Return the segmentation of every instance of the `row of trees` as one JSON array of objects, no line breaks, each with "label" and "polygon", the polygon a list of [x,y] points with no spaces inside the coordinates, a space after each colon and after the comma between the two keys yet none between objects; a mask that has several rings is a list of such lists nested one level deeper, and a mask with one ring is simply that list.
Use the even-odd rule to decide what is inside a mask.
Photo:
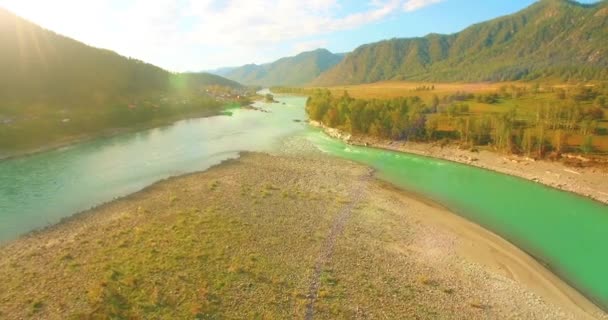
[{"label": "row of trees", "polygon": [[[464,93],[458,93],[440,98],[435,95],[428,104],[418,97],[406,97],[387,100],[364,100],[351,98],[346,92],[341,96],[336,96],[327,90],[316,90],[311,93],[306,106],[310,118],[321,122],[328,126],[342,129],[351,133],[398,140],[433,141],[444,139],[454,139],[467,146],[490,145],[499,150],[507,152],[543,156],[549,151],[564,152],[567,146],[566,142],[571,135],[581,135],[585,137],[581,149],[587,152],[591,151],[592,135],[598,133],[599,122],[604,118],[603,110],[594,106],[570,105],[566,103],[546,103],[537,108],[535,113],[519,111],[515,108],[507,112],[475,114],[469,112],[468,100],[474,100],[474,96]],[[481,96],[483,97],[504,98],[500,93]]]},{"label": "row of trees", "polygon": [[334,97],[329,90],[317,90],[308,98],[306,109],[311,119],[322,122],[326,125],[332,127],[338,127],[351,133],[368,134],[375,136],[396,139],[404,139],[417,140],[424,139],[428,108],[420,98],[399,98],[388,100],[367,100],[353,99],[346,93],[341,97]]}]

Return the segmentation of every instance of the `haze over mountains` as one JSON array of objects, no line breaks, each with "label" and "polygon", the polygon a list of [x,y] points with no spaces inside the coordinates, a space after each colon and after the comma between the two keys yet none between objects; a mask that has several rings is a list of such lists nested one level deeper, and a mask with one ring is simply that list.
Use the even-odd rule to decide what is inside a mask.
[{"label": "haze over mountains", "polygon": [[3,105],[20,105],[36,103],[63,104],[101,105],[125,98],[170,90],[172,81],[178,78],[179,82],[195,85],[218,84],[235,87],[239,84],[216,75],[206,74],[174,74],[155,66],[133,59],[121,56],[109,50],[94,48],[42,28],[0,8],[0,51],[2,55],[0,59],[0,99]]},{"label": "haze over mountains", "polygon": [[435,34],[414,38],[396,38],[363,45],[348,54],[334,54],[325,49],[304,52],[294,57],[283,58],[271,63],[260,65],[253,64],[231,68],[221,68],[211,72],[245,84],[268,86],[296,86],[309,85],[320,86],[367,83],[390,80],[429,81],[441,82],[464,81],[470,82],[551,79],[562,81],[604,79],[608,78],[608,0],[603,0],[593,4],[584,4],[568,0],[541,0],[516,13],[473,25],[459,32],[449,35]]},{"label": "haze over mountains", "polygon": [[109,50],[94,48],[44,29],[14,15],[0,8],[0,48],[3,54],[0,64],[0,100],[11,105],[30,104],[42,101],[46,104],[75,102],[99,105],[140,95],[171,90],[172,83],[190,86],[217,84],[239,88],[239,83],[264,86],[283,86],[355,84],[389,80],[436,81],[486,81],[525,80],[554,78],[560,80],[587,80],[608,78],[608,0],[589,5],[567,0],[541,0],[517,13],[470,26],[462,31],[451,35],[430,34],[424,37],[386,40],[361,46],[349,54],[335,54],[325,49],[319,49],[280,59],[272,63],[217,69],[214,75],[207,73],[174,74],[138,60],[123,57]]},{"label": "haze over mountains", "polygon": [[210,85],[241,89],[240,84],[216,75],[205,73],[173,73],[141,61],[121,56],[111,51],[92,47],[42,28],[7,11],[0,8],[0,154],[5,150],[33,148],[78,136],[84,136],[118,128],[132,128],[139,125],[161,124],[172,120],[204,114],[218,113],[224,102],[219,102],[213,97],[201,92],[202,88]]},{"label": "haze over mountains", "polygon": [[0,48],[3,54],[0,64],[0,99],[11,104],[32,103],[42,99],[45,103],[82,100],[103,104],[115,98],[169,90],[176,77],[182,78],[179,82],[195,86],[213,84],[236,87],[242,84],[265,86],[285,86],[354,84],[390,80],[433,81],[483,81],[528,80],[545,78],[587,80],[608,78],[608,0],[589,5],[567,0],[540,0],[522,11],[471,26],[457,33],[448,35],[432,34],[417,38],[392,39],[364,45],[347,54],[335,54],[325,49],[319,49],[280,59],[274,62],[260,65],[252,64],[230,68],[223,68],[212,71],[215,75],[205,73],[173,74],[155,66],[133,59],[123,57],[109,50],[94,48],[44,29],[16,16],[0,8]]},{"label": "haze over mountains", "polygon": [[250,64],[239,67],[231,68],[222,68],[211,72],[244,84],[264,86],[274,86],[278,85],[289,86],[295,86],[304,85],[311,82],[323,72],[333,67],[343,59],[345,54],[335,54],[325,49],[317,49],[317,50],[301,53],[295,56],[282,58],[274,62],[260,65]]},{"label": "haze over mountains", "polygon": [[348,55],[343,61],[314,81],[313,85],[357,84],[388,80],[443,81],[483,81],[528,80],[542,78],[573,79],[584,80],[608,78],[608,1],[587,5],[567,0],[542,0],[517,13],[470,26],[461,32],[449,35],[431,34],[421,38],[391,39],[361,46]]}]

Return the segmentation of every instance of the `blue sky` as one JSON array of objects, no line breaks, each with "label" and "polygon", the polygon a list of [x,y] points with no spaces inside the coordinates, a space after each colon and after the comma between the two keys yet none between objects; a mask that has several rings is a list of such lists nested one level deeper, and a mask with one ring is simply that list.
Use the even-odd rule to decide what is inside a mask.
[{"label": "blue sky", "polygon": [[323,47],[335,52],[348,52],[362,44],[389,38],[421,36],[431,33],[454,33],[471,24],[518,11],[532,4],[535,0],[305,0],[268,1],[264,0],[86,0],[0,0],[0,5],[46,28],[94,46],[105,48],[152,63],[172,71],[197,71],[226,66],[236,66],[249,63],[263,63],[304,51]]}]

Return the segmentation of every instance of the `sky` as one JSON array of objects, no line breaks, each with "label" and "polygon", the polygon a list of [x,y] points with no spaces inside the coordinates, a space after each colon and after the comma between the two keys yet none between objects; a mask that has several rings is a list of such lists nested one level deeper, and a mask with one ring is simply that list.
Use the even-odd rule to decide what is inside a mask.
[{"label": "sky", "polygon": [[[256,0],[12,0],[0,0],[1,6],[45,28],[93,46],[107,49],[157,65],[171,71],[198,71],[245,64],[270,62],[279,58],[318,48],[326,48],[333,52],[348,52],[363,44],[391,38],[424,36],[429,33],[454,33],[472,24],[516,12],[532,4],[535,0],[287,0],[276,1]],[[579,1],[589,3],[596,1]]]}]

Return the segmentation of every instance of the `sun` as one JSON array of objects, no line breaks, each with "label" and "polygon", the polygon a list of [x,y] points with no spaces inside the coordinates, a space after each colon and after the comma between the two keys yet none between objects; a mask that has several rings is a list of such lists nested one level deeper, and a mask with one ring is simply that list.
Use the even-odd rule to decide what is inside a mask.
[{"label": "sun", "polygon": [[77,15],[77,11],[69,8],[75,8],[77,3],[76,1],[69,1],[64,0],[54,1],[17,0],[0,0],[0,7],[4,8],[25,19],[47,28],[51,28],[55,31],[64,31],[68,21]]}]

